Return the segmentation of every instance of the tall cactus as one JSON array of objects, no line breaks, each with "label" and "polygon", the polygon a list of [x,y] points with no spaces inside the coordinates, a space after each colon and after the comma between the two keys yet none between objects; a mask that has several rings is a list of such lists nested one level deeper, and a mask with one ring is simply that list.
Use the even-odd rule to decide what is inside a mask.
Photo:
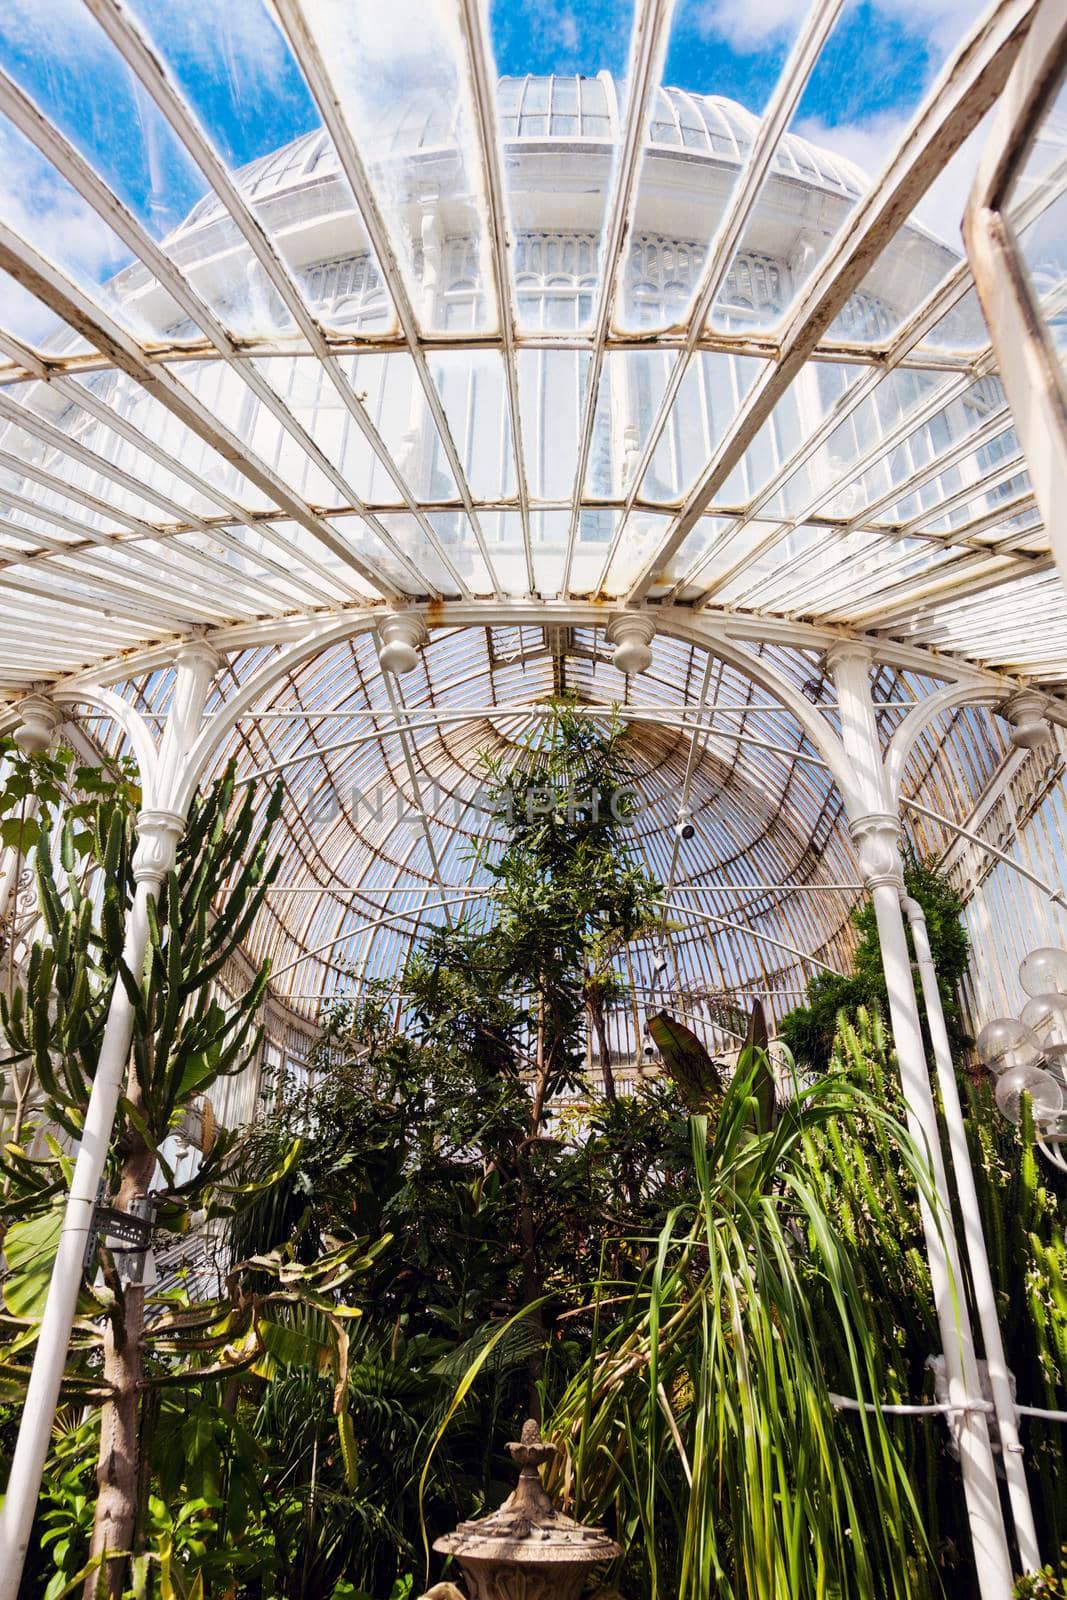
[{"label": "tall cactus", "polygon": [[[282,799],[278,790],[260,818],[252,790],[237,804],[232,770],[194,804],[178,855],[151,911],[149,944],[142,970],[132,972],[122,962],[123,925],[136,888],[132,874],[133,808],[97,808],[90,834],[89,882],[76,853],[74,820],[66,818],[56,851],[45,834],[35,857],[43,930],[29,960],[24,981],[0,1007],[0,1024],[7,1043],[6,1064],[34,1067],[41,1101],[40,1126],[80,1135],[111,993],[123,983],[134,1007],[134,1028],[126,1085],[109,1152],[106,1180],[118,1209],[129,1211],[163,1167],[163,1201],[169,1221],[198,1203],[224,1171],[230,1139],[218,1139],[194,1182],[177,1189],[161,1152],[164,1141],[189,1108],[220,1076],[238,1073],[252,1060],[260,1043],[256,1019],[268,974],[263,968],[242,995],[224,1003],[213,981],[245,937],[275,870],[267,861],[267,840]],[[126,1562],[108,1551],[129,1551],[134,1538],[138,1497],[142,1399],[147,1385],[145,1288],[121,1280],[107,1251],[99,1259],[108,1291],[103,1346],[104,1401],[91,1558],[106,1565],[106,1594],[122,1595]],[[8,1152],[5,1160],[14,1205],[26,1219],[44,1220],[60,1181],[45,1182],[25,1151]],[[96,1577],[89,1576],[87,1594],[96,1594]],[[216,897],[225,889],[225,903],[216,911]]]}]

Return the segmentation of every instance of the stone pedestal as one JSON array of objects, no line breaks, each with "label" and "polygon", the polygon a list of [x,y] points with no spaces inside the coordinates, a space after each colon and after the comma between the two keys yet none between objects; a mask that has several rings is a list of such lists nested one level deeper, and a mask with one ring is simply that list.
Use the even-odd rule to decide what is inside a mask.
[{"label": "stone pedestal", "polygon": [[555,1509],[542,1488],[538,1469],[556,1456],[556,1446],[542,1441],[536,1421],[530,1420],[524,1425],[521,1442],[507,1445],[520,1471],[518,1486],[502,1507],[486,1518],[464,1524],[435,1542],[434,1550],[454,1556],[466,1580],[471,1600],[577,1600],[590,1570],[619,1556],[620,1548],[600,1529],[584,1527]]}]

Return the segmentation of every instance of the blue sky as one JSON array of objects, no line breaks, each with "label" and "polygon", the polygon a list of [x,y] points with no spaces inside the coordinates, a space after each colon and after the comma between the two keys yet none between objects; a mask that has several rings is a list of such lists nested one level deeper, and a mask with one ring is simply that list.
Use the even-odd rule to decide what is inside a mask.
[{"label": "blue sky", "polygon": [[[177,224],[204,191],[204,181],[161,116],[79,0],[3,0],[0,10],[0,61],[155,234],[162,236]],[[262,156],[320,124],[314,104],[265,0],[126,0],[153,39],[224,159],[233,167]],[[794,122],[796,130],[872,169],[889,153],[942,61],[976,13],[978,0],[849,0],[816,68]],[[664,73],[665,82],[696,92],[725,95],[758,112],[765,105],[807,10],[807,0],[678,0]],[[491,40],[500,73],[625,71],[634,0],[490,0]],[[0,214],[83,282],[108,279],[127,256],[102,223],[11,126],[0,121]],[[391,105],[409,77],[426,79],[443,42],[455,38],[454,9],[443,0],[304,0],[326,39],[359,27],[374,69],[362,72],[359,51],[350,52],[354,77],[382,107]],[[433,16],[436,28],[417,26]]]},{"label": "blue sky", "polygon": [[[827,43],[799,113],[830,125],[867,118],[915,101],[916,91],[927,83],[941,55],[939,30],[931,27],[931,7],[877,6],[868,2],[849,5]],[[763,108],[787,56],[803,7],[774,0],[748,0],[748,18],[739,5],[680,0],[672,29],[664,74],[665,83],[699,93],[715,93],[737,100],[756,112]],[[633,8],[626,0],[493,0],[490,13],[497,65],[503,73],[566,71],[591,74],[606,68],[623,77]]]}]

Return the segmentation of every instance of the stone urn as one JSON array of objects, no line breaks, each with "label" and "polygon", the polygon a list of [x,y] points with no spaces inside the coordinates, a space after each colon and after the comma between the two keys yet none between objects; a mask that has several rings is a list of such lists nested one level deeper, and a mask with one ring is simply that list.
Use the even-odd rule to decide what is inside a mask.
[{"label": "stone urn", "polygon": [[472,1600],[576,1600],[590,1571],[622,1554],[619,1547],[600,1529],[584,1527],[557,1511],[540,1484],[540,1467],[554,1459],[557,1447],[542,1440],[537,1423],[531,1419],[523,1426],[521,1442],[506,1446],[521,1471],[516,1489],[496,1512],[482,1519],[466,1523],[435,1541],[434,1550],[454,1556],[465,1576]]}]

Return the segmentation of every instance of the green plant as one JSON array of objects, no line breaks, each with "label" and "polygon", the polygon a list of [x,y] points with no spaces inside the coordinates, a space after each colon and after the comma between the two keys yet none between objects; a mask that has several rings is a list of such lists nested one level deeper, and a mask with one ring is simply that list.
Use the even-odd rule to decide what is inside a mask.
[{"label": "green plant", "polygon": [[848,1248],[813,1180],[809,1140],[831,1122],[846,1130],[858,1115],[876,1122],[916,1183],[925,1179],[901,1126],[843,1074],[830,1074],[788,1100],[772,1118],[762,1086],[768,1076],[764,1054],[751,1046],[722,1096],[713,1122],[703,1115],[692,1118],[693,1200],[672,1212],[658,1236],[648,1240],[648,1264],[619,1313],[600,1309],[620,1287],[599,1285],[591,1352],[554,1411],[551,1430],[566,1452],[558,1481],[577,1514],[595,1521],[612,1515],[620,1539],[631,1549],[630,1575],[643,1593],[693,1600],[698,1596],[914,1596],[923,1561],[922,1526],[901,1456],[877,1407],[853,1420],[839,1417],[830,1398],[836,1384],[873,1407],[881,1393],[881,1361]]},{"label": "green plant", "polygon": [[[128,1577],[135,1600],[381,1599],[409,1593],[427,1539],[501,1502],[512,1483],[502,1446],[538,1402],[566,1449],[555,1484],[582,1516],[607,1519],[633,1552],[620,1580],[632,1595],[928,1596],[967,1586],[967,1528],[941,1422],[836,1412],[832,1392],[892,1402],[930,1394],[926,1358],[938,1342],[915,1202],[918,1169],[897,1124],[902,1107],[879,1006],[828,1010],[828,1075],[779,1108],[757,1018],[728,1017],[747,1038],[734,1080],[690,1032],[665,1014],[648,1020],[666,1071],[628,1095],[615,1093],[605,1016],[626,999],[626,942],[656,934],[656,887],[631,857],[626,817],[572,804],[630,781],[623,731],[602,736],[564,706],[543,745],[494,770],[500,813],[496,922],[461,921],[428,937],[398,980],[330,1010],[306,1080],[275,1082],[240,1140],[224,1132],[191,1189],[163,1176],[161,1217],[169,1230],[207,1209],[225,1280],[211,1299],[194,1285],[146,1301],[138,1442],[140,1474]],[[1062,1194],[1020,1135],[991,1118],[987,1086],[970,1082],[967,1119],[1019,1395],[1062,1408],[1067,1329]],[[86,1562],[99,1452],[101,1325],[113,1302],[85,1296],[38,1527],[48,1538],[27,1581],[32,1600],[97,1584],[101,1560]],[[211,1073],[241,1062],[166,1033],[172,911],[188,915],[215,878],[210,828],[165,895],[141,989],[140,1071],[150,1093],[127,1093],[110,1183],[120,1185],[138,1113],[155,1151]],[[27,1079],[36,1086],[38,1054],[57,1109],[76,1133],[106,999],[108,932],[88,916],[89,936],[53,916],[45,941],[61,950],[52,1005],[13,1013]],[[69,1165],[61,1144],[30,1154],[27,1137],[2,1153],[10,1199],[1,1398],[18,1401]],[[110,848],[126,881],[130,796],[101,792],[70,825],[93,842],[63,847],[75,880]],[[1028,1459],[1046,1547],[1063,1536],[1054,1427],[1027,1423]],[[958,965],[951,898],[926,895],[932,933]],[[879,970],[867,915],[858,974],[867,993]],[[586,1034],[598,1041],[604,1095],[587,1092]],[[41,810],[53,837],[73,789]],[[53,889],[83,919],[63,866]],[[14,1412],[0,1410],[0,1442],[10,1437]]]},{"label": "green plant", "polygon": [[[0,759],[6,769],[0,791],[0,845],[17,852],[10,882],[17,884],[22,857],[38,865],[38,844],[49,841],[60,818],[65,838],[69,868],[81,869],[90,864],[111,818],[120,816],[126,826],[141,802],[134,762],[120,757],[98,767],[79,763],[72,750],[62,747],[47,753],[23,755],[8,736],[0,739]],[[23,1209],[27,1195],[37,1190],[44,1201],[50,1199],[47,1164],[36,1166],[21,1153],[26,1119],[37,1084],[36,1065],[32,1059],[16,1057],[6,1059],[0,1107],[7,1153],[0,1183],[3,1205],[0,1217],[0,1238]],[[3,992],[9,996],[14,986],[18,915],[16,891],[0,916],[0,958],[5,966]],[[53,1181],[51,1193],[59,1192]]]},{"label": "green plant", "polygon": [[1038,1571],[1021,1576],[1016,1582],[1013,1589],[1014,1600],[1060,1600],[1067,1595],[1067,1544],[1061,1550],[1061,1562],[1055,1566],[1047,1564]]},{"label": "green plant", "polygon": [[[480,1081],[499,1079],[529,1091],[521,1097],[525,1127],[510,1149],[493,1152],[498,1168],[513,1185],[523,1304],[541,1306],[550,1290],[552,1210],[541,1197],[560,1193],[558,1147],[548,1128],[552,1103],[559,1094],[584,1088],[586,1018],[600,1036],[605,1089],[609,1104],[615,1096],[603,1025],[604,1005],[624,992],[621,978],[612,965],[611,953],[655,923],[657,886],[640,865],[629,838],[632,774],[625,751],[626,728],[616,721],[606,733],[561,702],[538,744],[506,764],[488,763],[491,803],[504,835],[500,850],[484,849],[480,859],[495,889],[495,913],[491,926],[461,925],[432,932],[409,964],[406,978],[414,1033],[425,1045],[444,1045]],[[540,1355],[531,1362],[531,1408],[543,1364]]]},{"label": "green plant", "polygon": [[[119,1210],[129,1210],[162,1170],[156,1221],[177,1229],[195,1208],[228,1209],[238,1193],[230,1175],[236,1135],[220,1130],[191,1177],[179,1182],[164,1149],[169,1132],[220,1076],[242,1071],[259,1048],[256,1018],[267,972],[260,973],[245,994],[226,1004],[212,983],[250,927],[272,873],[266,862],[267,835],[281,801],[278,793],[259,819],[251,792],[236,807],[231,773],[193,805],[175,865],[151,910],[149,943],[143,970],[131,973],[123,964],[124,920],[135,895],[133,798],[126,786],[97,783],[85,805],[68,804],[53,821],[43,800],[34,866],[44,931],[29,955],[24,980],[0,998],[0,1017],[10,1069],[32,1076],[38,1107],[26,1130],[58,1128],[74,1139],[80,1135],[112,993],[122,983],[134,1004],[131,1067],[108,1157],[107,1180]],[[137,1521],[143,1394],[155,1382],[173,1381],[173,1371],[154,1374],[145,1366],[149,1339],[172,1359],[184,1353],[203,1382],[204,1331],[216,1317],[175,1308],[148,1327],[143,1286],[123,1281],[109,1250],[98,1250],[104,1288],[87,1299],[102,1323],[102,1367],[75,1359],[66,1388],[102,1402],[102,1427],[91,1560],[107,1550],[131,1550]],[[9,1314],[27,1324],[30,1336],[10,1345],[3,1375],[9,1390],[25,1374],[13,1357],[31,1343],[58,1235],[60,1197],[69,1182],[69,1162],[53,1139],[48,1158],[32,1157],[25,1143],[5,1149],[6,1216],[19,1218],[8,1234],[4,1301]],[[107,1562],[108,1593],[119,1595],[125,1560]],[[221,883],[229,883],[228,903],[216,913],[212,903]],[[94,1344],[99,1330],[83,1328],[75,1350]]]},{"label": "green plant", "polygon": [[[1064,1242],[1067,1187],[1055,1171],[1044,1168],[1034,1148],[1032,1127],[1014,1128],[995,1112],[990,1079],[963,1081],[965,1123],[1004,1339],[1021,1401],[1063,1410],[1067,1404],[1067,1252]],[[827,1122],[811,1139],[812,1180],[846,1244],[880,1354],[883,1398],[891,1402],[933,1397],[927,1360],[940,1346],[914,1189],[880,1123],[861,1114],[847,1129]],[[960,1569],[968,1539],[957,1468],[946,1454],[946,1437],[940,1424],[903,1419],[889,1423],[898,1447],[906,1460],[931,1546],[941,1567],[966,1582]],[[862,1086],[874,1101],[899,1117],[904,1113],[899,1081],[880,1014],[861,1011],[840,1019],[831,1068]],[[1057,1424],[1031,1419],[1024,1423],[1028,1476],[1043,1548],[1057,1548],[1067,1532],[1062,1490],[1062,1436]]]},{"label": "green plant", "polygon": [[[828,1070],[835,1040],[839,1013],[854,1015],[860,1006],[887,1015],[886,988],[873,905],[869,900],[854,910],[851,919],[858,935],[851,975],[819,972],[807,984],[807,1003],[784,1014],[777,1033],[801,1067],[822,1071]],[[933,867],[910,856],[905,862],[906,893],[921,904],[926,919],[950,1043],[957,1053],[968,1043],[958,999],[958,989],[969,959],[969,940],[961,919],[963,904],[954,887]]]}]

